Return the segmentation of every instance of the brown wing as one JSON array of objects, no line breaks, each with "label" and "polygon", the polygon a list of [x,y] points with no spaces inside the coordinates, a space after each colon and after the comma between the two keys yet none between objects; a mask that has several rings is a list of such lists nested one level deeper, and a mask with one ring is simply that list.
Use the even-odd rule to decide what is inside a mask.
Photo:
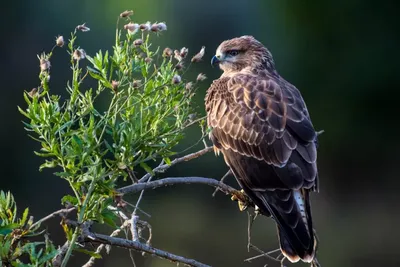
[{"label": "brown wing", "polygon": [[[231,150],[238,153],[267,163],[276,167],[280,181],[265,181],[264,176],[257,179],[252,179],[247,186],[252,189],[260,189],[264,190],[269,188],[298,189],[302,187],[310,188],[315,186],[317,173],[316,162],[316,133],[311,122],[305,105],[299,91],[292,85],[282,79],[270,76],[265,72],[260,72],[257,76],[250,74],[239,74],[230,78],[222,78],[214,82],[208,92],[206,100],[206,105],[209,126],[213,128],[212,133],[213,142],[225,150]],[[302,171],[302,176],[279,175],[279,172],[285,172],[288,168],[280,168],[287,164],[290,158]]]},{"label": "brown wing", "polygon": [[308,189],[315,189],[317,185],[316,150],[316,135],[303,100],[298,90],[293,86],[279,77],[270,77],[267,72],[262,72],[257,75],[247,74],[239,74],[231,78],[225,77],[215,81],[208,91],[206,99],[206,107],[209,125],[212,129],[210,136],[215,146],[222,150],[226,162],[230,167],[243,189],[259,208],[264,215],[272,215],[278,225],[281,247],[286,256],[292,261],[312,258],[314,247],[314,238],[312,224],[311,211],[309,207]]}]

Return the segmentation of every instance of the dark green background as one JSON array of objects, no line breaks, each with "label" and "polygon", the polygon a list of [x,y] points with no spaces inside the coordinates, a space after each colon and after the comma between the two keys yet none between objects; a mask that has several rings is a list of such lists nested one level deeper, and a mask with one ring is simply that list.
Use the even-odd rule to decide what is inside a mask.
[{"label": "dark green background", "polygon": [[[24,106],[22,92],[37,86],[39,69],[36,55],[51,48],[56,35],[61,34],[67,37],[76,25],[86,22],[92,31],[80,35],[79,44],[91,55],[99,49],[109,49],[113,43],[116,18],[122,10],[133,9],[135,22],[166,21],[168,29],[157,41],[163,47],[167,45],[174,48],[185,46],[193,53],[206,46],[205,61],[191,67],[191,76],[203,71],[209,77],[199,90],[196,100],[199,111],[203,112],[203,98],[209,83],[220,75],[220,70],[210,68],[209,61],[219,43],[226,39],[246,34],[253,35],[272,51],[280,74],[300,89],[307,103],[315,127],[326,132],[321,136],[319,152],[320,194],[312,194],[315,225],[320,237],[319,259],[324,267],[369,266],[399,266],[399,177],[398,170],[400,145],[397,140],[399,125],[399,41],[398,12],[395,5],[388,1],[281,1],[231,1],[148,0],[136,1],[74,0],[68,1],[43,0],[39,1],[7,1],[2,4],[0,52],[1,96],[0,100],[1,128],[1,190],[12,190],[21,209],[27,205],[37,219],[60,207],[60,198],[69,191],[67,183],[53,176],[51,171],[38,172],[38,167],[42,160],[34,156],[32,151],[39,146],[27,137],[21,122],[23,118],[17,111],[17,105]],[[276,266],[269,261],[257,260],[251,264],[243,263],[244,259],[257,253],[246,251],[247,215],[239,212],[236,205],[221,193],[212,199],[213,188],[183,185],[146,193],[142,208],[153,215],[149,220],[153,227],[154,235],[153,244],[157,247],[217,266]],[[227,169],[222,160],[211,154],[176,167],[169,172],[168,176],[185,176],[192,175],[220,178]],[[261,217],[256,221],[253,232],[255,244],[266,251],[274,249],[278,246],[273,221]],[[53,62],[51,86],[55,92],[61,92],[70,74],[67,64],[68,55],[59,49]],[[122,249],[113,249],[111,255],[97,262],[96,266],[130,266],[128,252]],[[167,262],[136,254],[137,266],[176,266]],[[57,219],[48,228],[54,233],[51,237],[59,244],[63,241]],[[188,146],[199,138],[199,130],[193,129],[178,150]],[[75,256],[71,266],[80,266],[82,259]]]}]

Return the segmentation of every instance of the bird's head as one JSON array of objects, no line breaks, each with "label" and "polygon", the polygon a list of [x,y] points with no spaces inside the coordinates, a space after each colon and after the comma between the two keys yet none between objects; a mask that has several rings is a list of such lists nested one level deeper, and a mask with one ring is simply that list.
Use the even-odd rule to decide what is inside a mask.
[{"label": "bird's head", "polygon": [[227,40],[221,43],[217,49],[215,56],[211,59],[211,64],[214,65],[218,64],[221,69],[225,72],[235,71],[239,71],[247,67],[256,68],[265,68],[269,69],[274,70],[274,62],[271,54],[265,46],[260,42],[251,36],[243,36]]}]

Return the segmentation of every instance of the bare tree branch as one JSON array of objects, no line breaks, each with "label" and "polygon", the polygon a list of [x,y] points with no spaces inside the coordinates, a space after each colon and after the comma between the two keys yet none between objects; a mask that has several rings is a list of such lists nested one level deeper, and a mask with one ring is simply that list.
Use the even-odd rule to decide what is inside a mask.
[{"label": "bare tree branch", "polygon": [[54,212],[44,217],[31,225],[31,229],[50,219],[57,216],[62,216],[62,217],[71,212],[77,209],[74,207],[71,208],[61,209]]},{"label": "bare tree branch", "polygon": [[[213,151],[213,147],[207,147],[203,149],[198,151],[173,160],[172,160],[170,164],[164,164],[159,166],[154,169],[153,170],[154,173],[161,173],[168,169],[169,168],[179,163],[191,160],[199,157],[211,151]],[[139,183],[142,183],[147,181],[152,175],[149,173],[145,175],[139,180]]]},{"label": "bare tree branch", "polygon": [[237,199],[254,207],[254,203],[243,193],[237,190],[232,187],[221,182],[215,179],[202,177],[169,177],[146,183],[140,183],[127,186],[121,188],[116,191],[123,194],[132,193],[136,193],[140,191],[149,189],[153,189],[164,186],[168,186],[178,184],[202,184],[214,187],[225,193],[236,197]]},{"label": "bare tree branch", "polygon": [[146,245],[140,242],[125,239],[121,238],[111,237],[106,235],[94,233],[87,231],[83,231],[84,238],[91,242],[98,242],[104,244],[108,244],[114,246],[130,249],[136,250],[140,252],[145,252],[149,254],[157,256],[161,258],[169,260],[176,263],[181,263],[187,266],[196,267],[211,267],[211,266],[201,263],[193,259],[186,258]]}]

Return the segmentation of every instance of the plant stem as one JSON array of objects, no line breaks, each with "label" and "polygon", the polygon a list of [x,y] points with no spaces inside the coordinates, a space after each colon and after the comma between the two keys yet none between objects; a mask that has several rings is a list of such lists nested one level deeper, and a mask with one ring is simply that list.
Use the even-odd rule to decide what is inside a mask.
[{"label": "plant stem", "polygon": [[78,225],[75,229],[74,233],[71,239],[69,248],[68,249],[62,262],[61,267],[66,267],[75,245],[75,243],[79,235],[79,228],[80,226],[83,222],[85,211],[87,204],[90,198],[95,186],[96,180],[94,177],[89,186],[88,192],[83,203],[78,216]]}]

